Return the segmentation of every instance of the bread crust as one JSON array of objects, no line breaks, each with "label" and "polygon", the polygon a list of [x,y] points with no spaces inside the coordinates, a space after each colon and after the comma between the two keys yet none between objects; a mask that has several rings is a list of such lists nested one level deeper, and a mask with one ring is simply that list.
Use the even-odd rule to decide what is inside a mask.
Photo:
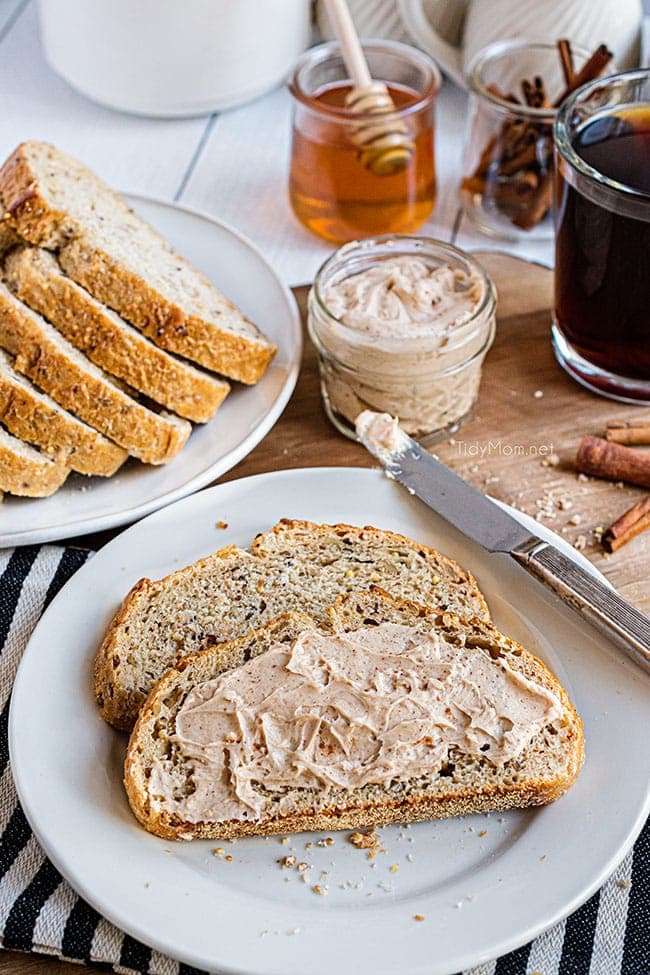
[{"label": "bread crust", "polygon": [[[370,591],[340,598],[331,609],[330,616],[333,626],[339,616],[342,628],[344,615],[349,609],[354,619],[358,604],[366,612],[380,613],[382,618],[411,625],[425,624],[474,631],[474,641],[487,640],[509,654],[509,663],[516,668],[518,659],[535,674],[536,681],[556,694],[562,703],[565,723],[569,726],[567,737],[567,754],[561,772],[552,778],[532,778],[518,784],[506,783],[498,787],[487,785],[478,792],[462,788],[451,789],[443,795],[412,795],[402,800],[386,793],[380,802],[355,802],[351,794],[349,805],[336,804],[315,812],[272,817],[264,821],[183,822],[151,803],[146,787],[147,777],[142,761],[165,699],[179,688],[191,688],[235,667],[266,649],[272,641],[268,634],[270,629],[276,633],[286,627],[291,633],[303,626],[317,624],[298,614],[287,614],[240,639],[184,658],[157,683],[142,708],[130,739],[125,763],[124,784],[133,813],[144,828],[155,835],[168,839],[231,839],[237,837],[318,830],[353,829],[531,806],[552,802],[566,791],[576,779],[584,760],[584,735],[581,721],[561,684],[541,661],[489,624],[477,619],[468,623],[449,613],[441,613],[408,600],[394,599],[377,586]],[[177,702],[179,707],[184,696],[182,689]]]},{"label": "bread crust", "polygon": [[10,254],[4,267],[9,286],[28,305],[49,320],[68,341],[87,355],[94,363],[167,408],[194,422],[203,423],[212,418],[230,390],[228,383],[175,358],[148,340],[130,326],[115,319],[112,313],[91,297],[84,289],[62,273],[54,257],[39,249],[19,247]]},{"label": "bread crust", "polygon": [[63,239],[70,238],[76,231],[76,222],[64,211],[55,209],[41,194],[38,183],[31,170],[25,151],[27,143],[20,143],[0,168],[0,197],[4,209],[3,220],[19,237],[36,245],[53,248]]},{"label": "bread crust", "polygon": [[[178,305],[171,302],[149,285],[144,278],[115,262],[105,250],[82,237],[65,246],[60,253],[61,265],[69,276],[99,300],[114,309],[160,347],[183,356],[206,367],[247,385],[258,383],[275,354],[276,348],[266,340],[236,334],[220,328],[218,323],[187,315]],[[228,306],[235,311],[235,306],[229,301]]]},{"label": "bread crust", "polygon": [[0,290],[0,346],[15,357],[15,369],[26,375],[58,403],[97,429],[145,463],[163,464],[175,456],[189,437],[191,425],[186,421],[156,414],[129,396],[122,386],[103,375],[96,375],[91,368],[86,369],[47,335],[48,326],[17,299],[1,285]]},{"label": "bread crust", "polygon": [[66,464],[73,470],[86,475],[112,476],[128,456],[126,451],[94,429],[82,423],[61,408],[57,409],[41,397],[26,379],[22,382],[16,381],[5,368],[0,368],[0,420],[14,436],[28,443],[36,445],[48,455],[65,454]]},{"label": "bread crust", "polygon": [[70,471],[65,461],[65,455],[55,458],[30,450],[30,456],[25,456],[21,450],[22,442],[3,432],[4,435],[0,437],[0,491],[20,496],[36,498],[49,496],[56,492],[66,479]]}]

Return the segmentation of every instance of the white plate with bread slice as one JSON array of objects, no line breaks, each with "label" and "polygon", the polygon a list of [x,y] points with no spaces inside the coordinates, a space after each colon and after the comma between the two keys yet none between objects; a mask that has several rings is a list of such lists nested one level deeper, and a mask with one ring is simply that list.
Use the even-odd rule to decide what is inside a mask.
[{"label": "white plate with bread slice", "polygon": [[45,143],[24,143],[0,169],[0,192],[5,216],[0,223],[0,471],[0,547],[48,541],[122,525],[206,485],[237,463],[263,438],[281,414],[296,383],[302,346],[301,324],[295,300],[254,245],[236,231],[195,210],[142,197],[119,197],[81,164]]},{"label": "white plate with bread slice", "polygon": [[[642,746],[647,732],[647,683],[635,666],[506,556],[487,554],[376,470],[322,468],[277,472],[219,485],[154,513],[106,545],[79,570],[46,611],[25,651],[13,691],[10,725],[12,771],[25,813],[46,853],[78,892],[104,916],[134,937],[190,965],[236,975],[400,973],[407,975],[449,975],[498,956],[530,940],[574,910],[604,882],[634,841],[650,809],[650,753]],[[390,694],[408,680],[416,704],[429,692],[452,696],[447,720],[439,714],[433,731],[404,726],[407,766],[402,768],[399,749],[389,752],[390,781],[371,763],[370,794],[357,777],[362,771],[368,734],[385,716],[372,694]],[[457,721],[475,707],[454,696],[467,686],[467,668],[480,663],[493,678],[471,677],[480,701],[499,720]],[[299,721],[322,705],[325,728],[289,750]],[[527,699],[525,718],[492,696],[507,677]],[[528,518],[531,527],[578,563],[598,573],[563,540]],[[305,709],[290,707],[302,675],[311,688]],[[386,635],[380,667],[368,681],[368,659]],[[434,747],[460,733],[464,736],[430,766]],[[139,711],[123,784],[128,738],[114,727],[131,728]],[[345,678],[355,686],[356,705],[335,682]],[[413,822],[444,808],[455,818]],[[507,758],[484,753],[508,743],[515,751]],[[272,707],[260,699],[257,677],[266,682]],[[289,738],[276,737],[283,711]],[[396,638],[409,646],[396,664]],[[524,809],[504,808],[532,801],[550,804]],[[269,693],[280,674],[282,693]],[[410,707],[408,695],[390,707]],[[453,613],[475,616],[468,624]]]}]

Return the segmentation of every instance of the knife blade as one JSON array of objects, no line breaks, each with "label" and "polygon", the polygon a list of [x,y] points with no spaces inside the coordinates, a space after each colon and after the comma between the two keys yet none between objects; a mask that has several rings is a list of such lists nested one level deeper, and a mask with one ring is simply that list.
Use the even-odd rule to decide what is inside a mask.
[{"label": "knife blade", "polygon": [[378,414],[360,414],[368,419],[363,423],[357,422],[357,433],[362,444],[381,464],[389,475],[465,535],[481,545],[490,553],[506,553],[538,579],[549,587],[565,602],[613,640],[633,659],[650,673],[650,619],[549,543],[527,529],[494,502],[428,453],[424,447],[404,433],[389,416],[383,416],[384,425],[391,421],[392,425],[379,440],[373,437],[370,419]]}]

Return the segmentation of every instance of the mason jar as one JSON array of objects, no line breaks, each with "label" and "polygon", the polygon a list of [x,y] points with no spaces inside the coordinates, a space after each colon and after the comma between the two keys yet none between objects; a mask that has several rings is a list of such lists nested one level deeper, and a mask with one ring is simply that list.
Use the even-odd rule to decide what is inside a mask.
[{"label": "mason jar", "polygon": [[[318,354],[322,395],[326,413],[335,427],[350,439],[356,439],[354,420],[365,409],[388,413],[399,418],[402,429],[425,444],[435,443],[457,431],[472,411],[478,395],[483,360],[493,341],[495,330],[496,293],[490,277],[474,259],[455,247],[430,238],[406,236],[381,236],[347,244],[334,253],[318,271],[308,300],[308,330]],[[351,327],[335,316],[328,306],[328,291],[332,286],[387,261],[405,257],[416,258],[431,269],[450,268],[459,281],[471,283],[478,296],[470,314],[451,327],[430,330],[416,336],[371,334]]]}]

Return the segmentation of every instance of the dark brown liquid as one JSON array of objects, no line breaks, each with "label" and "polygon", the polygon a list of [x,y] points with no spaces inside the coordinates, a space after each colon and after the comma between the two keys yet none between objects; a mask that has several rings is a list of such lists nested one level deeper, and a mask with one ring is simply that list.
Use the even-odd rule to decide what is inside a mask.
[{"label": "dark brown liquid", "polygon": [[559,175],[556,223],[555,311],[557,324],[566,339],[581,356],[603,370],[633,379],[650,380],[650,223],[647,216],[650,199],[650,105],[640,105],[594,120],[581,130],[574,145],[578,154],[597,171],[648,196],[645,212],[639,207],[639,219],[618,214],[584,196]]},{"label": "dark brown liquid", "polygon": [[[357,238],[386,233],[412,233],[429,217],[435,202],[435,176],[433,146],[433,116],[430,107],[415,111],[404,120],[415,146],[412,159],[405,169],[393,175],[376,175],[361,162],[358,145],[354,142],[354,129],[333,117],[310,112],[298,104],[294,122],[289,191],[293,210],[302,223],[318,235],[339,243]],[[323,86],[313,97],[314,106],[343,107],[351,86],[347,81]],[[389,83],[387,87],[395,105],[400,109],[415,103],[419,97],[415,90]]]}]

